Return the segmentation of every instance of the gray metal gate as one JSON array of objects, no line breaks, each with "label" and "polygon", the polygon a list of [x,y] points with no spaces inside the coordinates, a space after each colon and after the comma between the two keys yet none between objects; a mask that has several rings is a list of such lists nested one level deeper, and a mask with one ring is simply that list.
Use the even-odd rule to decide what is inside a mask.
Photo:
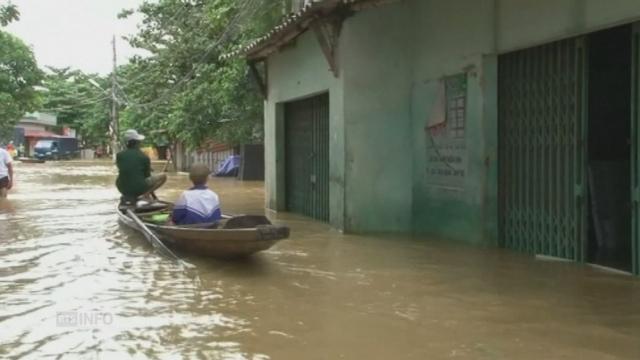
[{"label": "gray metal gate", "polygon": [[585,148],[586,130],[585,99],[586,87],[584,38],[566,40],[504,55],[499,58],[499,122],[501,242],[506,247],[529,253],[547,255],[579,261],[584,260],[585,218]]},{"label": "gray metal gate", "polygon": [[329,98],[328,93],[310,98],[285,104],[285,168],[286,204],[287,210],[325,221],[329,221]]},{"label": "gray metal gate", "polygon": [[631,183],[632,203],[632,270],[634,274],[640,276],[640,23],[633,24],[632,43],[632,114],[631,125],[632,165],[631,163],[632,173]]}]

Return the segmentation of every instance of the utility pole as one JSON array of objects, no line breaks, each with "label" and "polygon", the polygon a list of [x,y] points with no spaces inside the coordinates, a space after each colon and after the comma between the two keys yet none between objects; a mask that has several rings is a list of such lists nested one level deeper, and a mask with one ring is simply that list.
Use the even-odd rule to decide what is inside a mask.
[{"label": "utility pole", "polygon": [[112,100],[111,119],[112,122],[111,126],[112,132],[112,144],[113,160],[116,161],[116,155],[119,150],[119,116],[118,111],[117,88],[117,69],[116,46],[116,38],[114,34],[112,42],[113,54],[112,86],[111,91]]}]

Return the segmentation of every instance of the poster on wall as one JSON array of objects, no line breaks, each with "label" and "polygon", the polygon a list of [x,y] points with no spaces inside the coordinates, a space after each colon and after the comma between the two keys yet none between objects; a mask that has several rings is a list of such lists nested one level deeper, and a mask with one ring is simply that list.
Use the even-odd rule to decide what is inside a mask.
[{"label": "poster on wall", "polygon": [[459,190],[464,189],[465,178],[467,174],[467,150],[465,133],[467,113],[467,73],[442,78],[439,82],[436,100],[427,119],[425,128],[426,146],[426,177],[428,185],[441,188]]}]

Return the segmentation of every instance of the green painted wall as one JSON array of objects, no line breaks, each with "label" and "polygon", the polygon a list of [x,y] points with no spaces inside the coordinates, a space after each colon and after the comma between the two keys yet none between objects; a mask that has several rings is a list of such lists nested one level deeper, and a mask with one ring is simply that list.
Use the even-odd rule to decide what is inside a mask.
[{"label": "green painted wall", "polygon": [[438,184],[427,171],[427,147],[430,141],[424,130],[426,122],[437,97],[438,79],[427,79],[414,83],[412,96],[413,102],[413,152],[414,156],[413,197],[414,231],[418,233],[431,234],[443,237],[479,243],[486,240],[485,224],[497,224],[497,212],[488,211],[496,207],[489,202],[497,202],[497,198],[488,199],[489,191],[494,195],[497,191],[497,184],[488,182],[490,175],[497,171],[496,153],[489,154],[486,136],[493,132],[484,130],[496,128],[496,118],[485,112],[485,89],[481,81],[484,75],[483,57],[478,56],[476,60],[467,65],[468,97],[465,136],[467,164],[462,187],[452,188]]},{"label": "green painted wall", "polygon": [[[411,4],[414,28],[412,42],[416,45],[414,49],[412,107],[414,167],[413,226],[415,232],[478,243],[496,243],[498,234],[497,72],[497,54],[561,39],[640,19],[640,2],[631,0],[600,1],[596,0],[459,0],[455,1],[413,0]],[[426,119],[435,101],[438,79],[467,70],[469,75],[467,128],[466,141],[469,160],[464,190],[452,190],[432,186],[424,168],[426,161],[425,148],[428,140],[423,131]]]},{"label": "green painted wall", "polygon": [[[483,54],[491,54],[494,46],[493,2],[489,0],[461,0],[445,2],[435,1],[412,1],[415,27],[413,43],[422,45],[415,48],[413,68],[412,115],[414,166],[413,181],[414,199],[413,206],[414,232],[476,243],[493,242],[497,234],[497,153],[494,145],[497,126],[496,111],[491,111],[492,97],[497,91],[495,73],[490,65],[492,61]],[[432,141],[424,129],[436,103],[438,86],[443,77],[467,73],[467,109],[465,137],[467,164],[462,185],[451,188],[442,185],[427,171],[428,159],[427,147]]]},{"label": "green painted wall", "polygon": [[640,20],[640,2],[636,0],[496,0],[497,26],[497,43],[499,52],[504,52],[545,43],[598,30],[620,24],[629,23]]},{"label": "green painted wall", "polygon": [[[331,225],[354,232],[385,231],[413,232],[469,242],[496,244],[498,231],[497,56],[501,53],[532,46],[640,19],[640,0],[406,0],[400,3],[364,10],[345,22],[339,44],[340,77],[334,78],[312,32],[304,33],[294,44],[269,58],[269,99],[265,102],[267,182],[267,207],[278,210],[283,209],[283,174],[282,103],[326,91],[330,91],[331,111]],[[466,72],[468,76],[466,133],[465,138],[468,162],[463,185],[454,190],[435,185],[425,167],[427,163],[425,125],[437,98],[439,81],[444,77]]]},{"label": "green painted wall", "polygon": [[[334,78],[312,32],[305,33],[291,46],[268,59],[269,83],[269,97],[265,104],[265,140],[267,207],[276,210],[284,210],[283,103],[325,91],[330,92],[331,130],[330,154],[331,160],[331,225],[349,232],[407,232],[411,231],[412,169],[410,130],[410,73],[407,30],[403,25],[409,8],[402,4],[389,6],[395,10],[390,14],[380,9],[363,13],[345,23],[340,40],[339,59],[339,78]],[[390,29],[381,36],[370,36],[381,26]]]},{"label": "green painted wall", "polygon": [[410,78],[410,41],[406,25],[409,8],[405,2],[363,12],[347,21],[341,35],[341,47],[344,51],[340,60],[344,91],[346,170],[346,204],[345,229],[354,232],[409,232],[411,228],[411,215],[412,192],[411,186],[412,162],[410,108],[411,95]]},{"label": "green painted wall", "polygon": [[276,211],[285,210],[284,151],[284,103],[326,92],[330,95],[330,224],[339,229],[344,228],[344,120],[342,79],[334,77],[330,71],[313,33],[307,32],[298,38],[296,42],[279,53],[270,57],[267,63],[268,69],[269,95],[265,105],[265,173],[266,207]]}]

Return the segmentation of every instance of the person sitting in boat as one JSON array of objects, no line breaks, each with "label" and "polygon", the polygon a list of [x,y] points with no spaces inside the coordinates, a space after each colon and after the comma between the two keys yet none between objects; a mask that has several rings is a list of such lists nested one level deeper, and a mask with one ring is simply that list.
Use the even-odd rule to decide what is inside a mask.
[{"label": "person sitting in boat", "polygon": [[124,136],[127,149],[118,153],[116,159],[116,163],[119,173],[116,183],[118,189],[122,195],[124,203],[134,203],[139,197],[149,195],[159,188],[166,182],[167,178],[166,174],[151,175],[151,163],[149,157],[140,150],[141,141],[146,138],[135,130],[131,129],[125,132]]},{"label": "person sitting in boat", "polygon": [[208,223],[214,223],[222,219],[222,214],[220,208],[220,204],[218,195],[207,187],[207,182],[209,177],[210,171],[208,167],[202,164],[194,164],[191,168],[189,176],[194,186],[183,193],[174,205],[172,216],[173,223],[177,225],[184,225]]}]

